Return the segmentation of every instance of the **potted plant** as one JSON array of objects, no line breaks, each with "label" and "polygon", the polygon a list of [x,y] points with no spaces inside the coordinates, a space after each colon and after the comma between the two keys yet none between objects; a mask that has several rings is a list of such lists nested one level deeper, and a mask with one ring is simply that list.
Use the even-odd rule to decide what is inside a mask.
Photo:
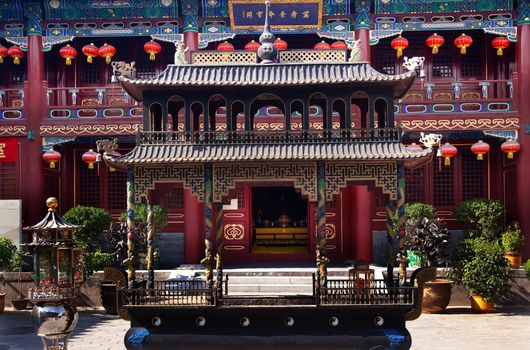
[{"label": "potted plant", "polygon": [[461,202],[455,210],[455,216],[456,220],[466,231],[468,238],[483,237],[489,240],[492,240],[500,237],[504,213],[504,209],[500,201],[488,199],[472,199]]},{"label": "potted plant", "polygon": [[[15,255],[16,248],[13,244],[9,239],[4,237],[0,237],[0,286],[5,286],[6,282],[4,272],[10,269],[12,263],[14,253]],[[5,293],[2,293],[0,287],[0,313],[4,312],[5,304]]]},{"label": "potted plant", "polygon": [[502,238],[501,240],[504,251],[504,255],[510,263],[510,268],[517,269],[522,263],[522,252],[524,240],[521,229],[518,223],[516,222],[507,228],[505,232],[502,234]]},{"label": "potted plant", "polygon": [[[432,218],[424,217],[420,219],[408,219],[405,226],[405,248],[415,252],[420,257],[420,261],[424,261],[428,267],[441,265],[446,263],[446,257],[444,252],[448,244],[449,233],[444,222],[438,218],[434,219]],[[424,312],[432,313],[436,313],[444,311],[450,302],[452,282],[446,279],[437,279],[425,283],[422,308]]]},{"label": "potted plant", "polygon": [[488,240],[483,237],[469,238],[461,242],[452,257],[452,268],[448,273],[456,283],[462,285],[468,292],[471,298],[471,305],[474,310],[481,312],[491,312],[494,307],[494,303],[495,299],[502,296],[508,292],[509,288],[510,270],[502,248],[497,240]]},{"label": "potted plant", "polygon": [[524,265],[525,274],[528,279],[530,279],[530,259],[528,259]]},{"label": "potted plant", "polygon": [[29,302],[29,299],[25,297],[22,291],[21,277],[22,267],[26,265],[25,258],[29,254],[25,252],[16,251],[13,257],[12,262],[12,268],[17,269],[18,277],[18,283],[19,297],[10,301],[16,310],[22,310],[26,309]]}]

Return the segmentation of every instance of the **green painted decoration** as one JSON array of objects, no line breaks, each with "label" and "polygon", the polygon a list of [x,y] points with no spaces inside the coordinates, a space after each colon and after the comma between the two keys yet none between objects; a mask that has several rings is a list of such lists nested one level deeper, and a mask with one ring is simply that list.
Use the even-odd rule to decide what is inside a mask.
[{"label": "green painted decoration", "polygon": [[426,0],[375,0],[375,14],[391,14],[436,13],[463,12],[491,11],[506,10],[513,10],[513,1],[509,0],[436,0],[432,1]]}]

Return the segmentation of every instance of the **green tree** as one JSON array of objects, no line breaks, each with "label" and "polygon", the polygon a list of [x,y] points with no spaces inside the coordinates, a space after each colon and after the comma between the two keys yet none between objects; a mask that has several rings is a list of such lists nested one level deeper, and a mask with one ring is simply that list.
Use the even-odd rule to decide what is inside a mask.
[{"label": "green tree", "polygon": [[91,253],[101,248],[98,242],[99,235],[108,228],[112,219],[110,213],[103,209],[94,207],[80,206],[76,206],[65,213],[63,217],[68,222],[81,226],[81,227],[73,232],[73,237],[76,247],[81,248],[86,253]]},{"label": "green tree", "polygon": [[462,202],[455,210],[455,216],[457,221],[466,231],[469,237],[483,237],[489,240],[492,240],[498,238],[502,229],[502,221],[504,214],[504,209],[501,203],[497,200],[485,199],[473,199]]},{"label": "green tree", "polygon": [[[155,232],[160,232],[167,224],[168,210],[163,206],[157,205],[153,205],[152,208],[154,219]],[[142,203],[143,204],[135,204],[135,224],[137,228],[143,231],[147,226],[147,205]],[[127,213],[123,211],[120,218],[122,222],[126,222],[127,218]]]}]

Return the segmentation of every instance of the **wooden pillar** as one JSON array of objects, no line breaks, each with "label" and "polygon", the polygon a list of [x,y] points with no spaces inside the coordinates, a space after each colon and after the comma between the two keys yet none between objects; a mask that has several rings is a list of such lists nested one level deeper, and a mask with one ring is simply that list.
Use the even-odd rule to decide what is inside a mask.
[{"label": "wooden pillar", "polygon": [[370,5],[371,1],[363,0],[355,0],[355,11],[356,15],[354,24],[355,36],[355,40],[360,40],[361,60],[363,61],[370,62],[370,19],[369,15],[370,11]]},{"label": "wooden pillar", "polygon": [[212,198],[213,192],[212,183],[212,163],[204,164],[204,225],[205,233],[204,237],[205,249],[205,257],[200,261],[205,267],[205,275],[208,286],[213,287],[213,267],[214,263],[213,246],[213,213]]},{"label": "wooden pillar", "polygon": [[42,32],[41,5],[37,2],[24,2],[23,8],[28,30],[27,71],[27,83],[24,90],[25,99],[25,114],[27,121],[28,136],[23,145],[21,161],[21,166],[25,173],[21,180],[22,194],[25,210],[26,222],[33,223],[40,221],[42,209],[40,204],[44,202],[44,176],[42,156],[42,145],[40,131],[41,120],[43,115],[47,115],[46,100],[46,93],[44,89],[44,59],[42,47]]},{"label": "wooden pillar", "polygon": [[201,221],[203,213],[201,213],[201,206],[196,197],[192,194],[191,190],[185,188],[184,191],[184,263],[189,264],[197,264],[200,260],[201,234]]},{"label": "wooden pillar", "polygon": [[147,289],[154,289],[154,240],[155,230],[154,219],[154,215],[151,204],[150,196],[148,193],[147,206],[147,225],[146,229],[147,233],[147,260],[148,278],[148,282]]},{"label": "wooden pillar", "polygon": [[350,192],[351,204],[350,208],[351,212],[351,225],[354,236],[354,245],[355,259],[368,262],[372,262],[373,258],[372,253],[372,218],[375,199],[375,195],[373,191],[371,192],[367,185],[357,185],[350,188]]},{"label": "wooden pillar", "polygon": [[393,201],[389,200],[386,206],[386,219],[387,241],[387,250],[386,254],[387,262],[387,286],[393,286],[393,274],[394,262],[395,256],[393,247],[394,235],[393,223],[394,215],[394,206]]},{"label": "wooden pillar", "polygon": [[316,214],[317,224],[317,238],[316,257],[318,273],[319,284],[321,287],[325,287],[327,283],[327,266],[329,262],[329,258],[327,256],[326,245],[327,241],[326,236],[326,184],[325,163],[320,160],[317,164],[317,210]]},{"label": "wooden pillar", "polygon": [[184,19],[183,33],[184,43],[187,46],[189,50],[186,54],[187,61],[191,63],[191,51],[198,50],[199,37],[198,30],[198,2],[191,0],[182,0],[182,12]]},{"label": "wooden pillar", "polygon": [[222,260],[224,243],[223,220],[223,203],[216,203],[216,274],[217,272],[216,279],[216,286],[220,292],[222,289],[222,277],[223,273]]},{"label": "wooden pillar", "polygon": [[528,175],[530,172],[530,135],[527,130],[528,125],[530,125],[530,26],[530,0],[521,0],[519,4],[517,27],[518,38],[517,42],[516,53],[518,80],[519,113],[521,129],[519,135],[519,141],[521,148],[516,156],[517,160],[517,215],[523,232],[526,236],[524,247],[524,259],[530,258],[530,215],[528,215],[530,208],[528,200],[530,197],[530,181],[528,181]]},{"label": "wooden pillar", "polygon": [[399,230],[398,235],[399,233],[399,242],[400,248],[404,247],[405,241],[405,235],[404,228],[406,219],[405,212],[405,169],[403,163],[399,161],[397,170],[398,172],[397,176],[398,186],[397,200],[396,204],[398,217],[397,224]]},{"label": "wooden pillar", "polygon": [[134,167],[129,167],[127,171],[127,249],[128,247],[127,259],[124,261],[124,265],[127,266],[128,272],[128,288],[134,288],[135,280],[135,262],[137,257],[135,247],[134,241],[135,231],[135,206],[134,199],[135,201],[134,176]]}]

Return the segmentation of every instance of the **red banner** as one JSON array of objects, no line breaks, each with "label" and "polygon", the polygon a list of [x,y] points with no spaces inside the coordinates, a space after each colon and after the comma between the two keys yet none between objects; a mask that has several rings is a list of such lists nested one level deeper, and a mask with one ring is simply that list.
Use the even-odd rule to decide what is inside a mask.
[{"label": "red banner", "polygon": [[18,143],[16,138],[0,138],[0,162],[16,162],[18,158]]}]

